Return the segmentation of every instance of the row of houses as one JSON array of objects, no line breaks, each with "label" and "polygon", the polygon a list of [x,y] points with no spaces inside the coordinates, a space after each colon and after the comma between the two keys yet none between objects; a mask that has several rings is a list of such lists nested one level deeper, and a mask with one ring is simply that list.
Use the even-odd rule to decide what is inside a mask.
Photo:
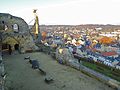
[{"label": "row of houses", "polygon": [[81,56],[79,57],[84,57],[89,59],[90,60],[95,60],[93,61],[98,62],[106,65],[112,67],[119,69],[120,69],[120,56],[117,52],[113,51],[105,52],[93,52],[93,50],[91,49],[87,49],[84,47],[80,47],[82,48],[77,48],[76,54],[77,53],[79,55]]},{"label": "row of houses", "polygon": [[[90,42],[89,39],[86,37],[85,36],[81,37],[81,42],[84,42],[84,43],[80,43],[81,44],[75,45],[76,42],[75,39],[72,40],[72,43],[68,43],[68,47],[72,47],[72,49],[71,48],[69,48],[72,51],[72,49],[74,49],[72,46],[77,47],[77,51],[76,50],[77,54],[81,55],[83,57],[89,58],[89,59],[94,60],[95,62],[99,62],[108,66],[113,67],[118,69],[120,69],[120,59],[119,58],[120,57],[120,53],[118,52],[120,50],[119,47],[115,46],[112,44],[112,45],[106,45],[106,46],[100,43],[97,43],[94,45],[94,47],[91,47],[91,44],[93,44],[94,42]],[[62,37],[56,36],[54,38],[52,38],[52,43],[54,43],[54,44],[63,44],[64,42],[62,41],[63,39]],[[69,44],[71,44],[72,46],[69,46]],[[112,45],[113,45],[113,46]]]}]

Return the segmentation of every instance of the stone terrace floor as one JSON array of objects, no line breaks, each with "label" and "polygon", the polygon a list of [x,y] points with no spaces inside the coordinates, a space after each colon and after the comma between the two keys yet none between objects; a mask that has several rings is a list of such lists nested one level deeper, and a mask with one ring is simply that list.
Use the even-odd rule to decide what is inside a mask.
[{"label": "stone terrace floor", "polygon": [[[51,58],[51,56],[45,54],[40,52],[41,53],[38,52],[34,53],[21,54],[11,55],[6,55],[3,57],[5,64],[5,69],[7,73],[7,75],[5,83],[5,90],[114,90],[103,83],[82,73],[82,72],[76,70],[68,66],[62,65],[58,63],[58,62]],[[45,76],[43,75],[41,75],[40,71],[32,69],[30,63],[29,64],[28,60],[24,60],[24,56],[25,57],[30,55],[31,59],[36,59],[39,61],[40,65],[47,73],[47,75],[51,75],[54,79],[54,82],[49,84],[45,83],[44,80]]]}]

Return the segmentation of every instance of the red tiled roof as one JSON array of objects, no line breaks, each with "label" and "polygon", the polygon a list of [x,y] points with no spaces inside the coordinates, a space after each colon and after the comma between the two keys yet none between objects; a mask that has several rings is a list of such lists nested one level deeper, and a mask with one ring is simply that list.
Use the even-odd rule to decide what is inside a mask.
[{"label": "red tiled roof", "polygon": [[111,56],[118,55],[117,52],[113,51],[111,52],[102,52],[101,55],[106,56]]}]

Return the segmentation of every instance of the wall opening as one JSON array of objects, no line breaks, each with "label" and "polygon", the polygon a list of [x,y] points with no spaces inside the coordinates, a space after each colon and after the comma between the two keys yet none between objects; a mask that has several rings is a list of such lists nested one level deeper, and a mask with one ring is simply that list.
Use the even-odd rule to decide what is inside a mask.
[{"label": "wall opening", "polygon": [[18,24],[11,25],[13,26],[14,33],[18,33],[19,32],[19,28]]},{"label": "wall opening", "polygon": [[12,51],[11,45],[9,44],[2,44],[2,52],[3,54],[7,54],[11,55]]},{"label": "wall opening", "polygon": [[19,44],[15,44],[14,47],[15,50],[19,50]]}]

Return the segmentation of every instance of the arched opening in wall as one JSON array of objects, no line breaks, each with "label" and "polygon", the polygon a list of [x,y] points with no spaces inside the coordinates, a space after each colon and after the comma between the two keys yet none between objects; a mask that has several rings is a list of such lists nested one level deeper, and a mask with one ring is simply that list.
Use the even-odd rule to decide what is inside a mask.
[{"label": "arched opening in wall", "polygon": [[4,51],[8,50],[8,44],[2,44],[2,50]]},{"label": "arched opening in wall", "polygon": [[2,20],[2,24],[5,24],[4,20],[3,22]]},{"label": "arched opening in wall", "polygon": [[14,47],[15,50],[19,50],[19,44],[15,44]]},{"label": "arched opening in wall", "polygon": [[7,54],[11,55],[12,51],[11,45],[9,44],[5,44],[7,43],[3,44],[2,45],[2,52],[3,54]]},{"label": "arched opening in wall", "polygon": [[12,25],[14,32],[14,33],[18,33],[19,31],[19,25],[17,24],[13,24],[15,25]]},{"label": "arched opening in wall", "polygon": [[5,30],[5,22],[4,21],[0,21],[0,30]]},{"label": "arched opening in wall", "polygon": [[[20,53],[19,52],[19,43],[16,38],[15,40],[15,37],[8,37],[10,36],[6,37],[3,41],[2,48],[3,46],[3,48],[2,52],[6,52],[11,55],[12,54]],[[18,50],[17,52],[15,51]],[[7,53],[2,53],[5,54]]]}]

